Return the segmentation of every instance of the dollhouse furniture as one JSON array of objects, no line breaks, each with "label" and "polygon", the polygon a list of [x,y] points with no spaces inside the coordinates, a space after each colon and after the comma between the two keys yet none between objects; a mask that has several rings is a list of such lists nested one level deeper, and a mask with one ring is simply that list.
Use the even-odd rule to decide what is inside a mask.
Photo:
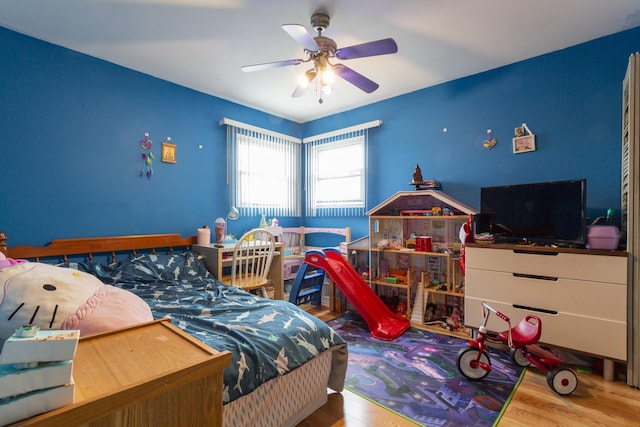
[{"label": "dollhouse furniture", "polygon": [[[485,302],[514,320],[532,314],[542,320],[542,343],[605,358],[605,379],[613,379],[613,361],[627,361],[627,273],[628,253],[620,251],[593,250],[498,244],[468,243],[466,249],[465,306],[465,324],[473,328],[479,327],[483,318],[481,302]],[[487,327],[491,331],[500,331],[504,326],[499,319],[491,318]]]},{"label": "dollhouse furniture", "polygon": [[[323,245],[324,247],[333,246],[339,246],[343,243],[349,243],[351,240],[351,227],[337,228],[309,227],[302,226],[298,227],[282,227],[281,241],[284,243],[284,253],[283,280],[294,280],[298,271],[303,262],[305,251],[312,249],[319,249],[319,246],[313,246],[309,243],[315,238],[322,239],[329,236],[333,242],[329,245]],[[338,236],[339,239],[336,244],[334,236]]]},{"label": "dollhouse furniture", "polygon": [[73,404],[18,422],[14,426],[48,426],[95,425],[108,426],[123,425],[144,427],[154,425],[205,425],[215,427],[222,427],[222,372],[230,364],[231,356],[227,351],[216,351],[172,325],[167,318],[111,332],[84,337],[79,342],[73,365],[73,378],[75,382],[75,399]]}]

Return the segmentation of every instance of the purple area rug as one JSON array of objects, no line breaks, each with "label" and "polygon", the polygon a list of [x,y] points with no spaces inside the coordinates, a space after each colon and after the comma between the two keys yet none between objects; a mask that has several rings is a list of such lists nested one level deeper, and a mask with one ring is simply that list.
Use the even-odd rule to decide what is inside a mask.
[{"label": "purple area rug", "polygon": [[469,381],[457,369],[457,352],[467,344],[465,340],[418,329],[412,327],[395,341],[382,341],[371,337],[367,325],[358,314],[349,312],[337,318],[326,322],[347,341],[349,349],[347,376],[345,385],[347,389],[375,403],[399,414],[423,426],[493,426],[497,421],[520,381],[524,369],[513,363],[508,352],[493,350],[489,353],[493,370],[481,381]]}]

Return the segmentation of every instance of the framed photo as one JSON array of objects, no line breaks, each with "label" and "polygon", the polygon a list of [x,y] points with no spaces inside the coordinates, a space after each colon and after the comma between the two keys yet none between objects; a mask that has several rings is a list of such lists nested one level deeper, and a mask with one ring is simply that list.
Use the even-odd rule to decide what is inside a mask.
[{"label": "framed photo", "polygon": [[161,158],[162,162],[171,163],[176,163],[176,145],[171,143],[163,142],[162,145],[162,156]]},{"label": "framed photo", "polygon": [[525,136],[525,131],[524,127],[518,127],[514,128],[514,134],[516,138],[519,137]]},{"label": "framed photo", "polygon": [[535,151],[535,135],[532,134],[513,138],[513,153],[521,153]]}]

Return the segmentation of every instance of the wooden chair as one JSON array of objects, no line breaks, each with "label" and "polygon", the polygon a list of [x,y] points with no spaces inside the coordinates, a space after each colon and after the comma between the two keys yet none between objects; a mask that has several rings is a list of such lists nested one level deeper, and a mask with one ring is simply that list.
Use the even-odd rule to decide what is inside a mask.
[{"label": "wooden chair", "polygon": [[237,242],[234,248],[233,254],[231,274],[230,276],[222,278],[223,283],[233,286],[238,286],[245,290],[250,291],[258,289],[262,290],[262,296],[268,297],[266,286],[269,284],[268,275],[275,250],[275,237],[269,230],[258,228],[246,232]]}]

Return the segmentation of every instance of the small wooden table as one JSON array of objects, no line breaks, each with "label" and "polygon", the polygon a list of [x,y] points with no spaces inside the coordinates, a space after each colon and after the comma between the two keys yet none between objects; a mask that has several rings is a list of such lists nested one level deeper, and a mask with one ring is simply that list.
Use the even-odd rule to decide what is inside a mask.
[{"label": "small wooden table", "polygon": [[[231,267],[234,247],[236,243],[227,243],[220,246],[212,245],[194,245],[193,250],[204,257],[207,269],[215,278],[219,279],[223,277],[223,268],[227,267]],[[274,299],[281,300],[284,298],[284,288],[283,271],[284,267],[283,260],[284,243],[278,242],[276,245],[268,276],[274,288]]]},{"label": "small wooden table", "polygon": [[73,404],[18,422],[14,426],[140,426],[176,426],[181,425],[222,427],[222,415],[223,370],[230,364],[231,356],[227,351],[218,352],[172,325],[167,318],[111,332],[81,338],[73,362],[73,376],[75,383],[75,398]]}]

